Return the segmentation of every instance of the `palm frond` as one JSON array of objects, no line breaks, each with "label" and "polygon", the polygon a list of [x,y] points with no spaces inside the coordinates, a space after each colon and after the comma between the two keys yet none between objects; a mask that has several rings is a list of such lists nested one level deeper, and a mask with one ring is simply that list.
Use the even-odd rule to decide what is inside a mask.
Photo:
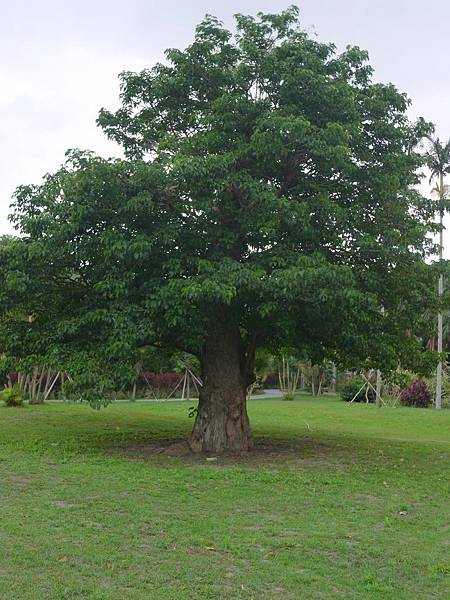
[{"label": "palm frond", "polygon": [[444,145],[438,137],[434,138],[427,136],[429,142],[429,146],[425,156],[426,162],[431,172],[430,183],[433,179],[450,173],[450,138]]}]

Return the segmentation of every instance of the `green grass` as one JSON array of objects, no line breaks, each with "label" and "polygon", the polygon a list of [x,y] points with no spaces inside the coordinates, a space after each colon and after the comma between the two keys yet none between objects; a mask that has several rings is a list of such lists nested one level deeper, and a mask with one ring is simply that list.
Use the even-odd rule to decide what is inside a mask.
[{"label": "green grass", "polygon": [[0,406],[0,600],[134,600],[271,599],[296,600],[448,598],[450,565],[449,492],[450,411],[382,408],[363,405],[348,405],[337,400],[303,398],[293,402],[257,400],[250,403],[249,409],[259,451],[242,459],[169,456],[153,452],[159,440],[184,438],[193,423],[187,417],[188,403],[120,403],[98,412],[79,405],[51,405],[13,409]]}]

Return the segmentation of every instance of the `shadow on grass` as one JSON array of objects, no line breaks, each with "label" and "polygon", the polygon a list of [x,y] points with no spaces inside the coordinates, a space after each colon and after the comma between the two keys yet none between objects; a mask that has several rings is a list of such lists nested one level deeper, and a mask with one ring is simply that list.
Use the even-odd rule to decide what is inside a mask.
[{"label": "shadow on grass", "polygon": [[[202,464],[271,465],[292,464],[297,466],[346,469],[351,464],[373,463],[407,453],[427,455],[437,450],[429,440],[405,440],[388,438],[381,427],[378,432],[366,430],[369,424],[360,421],[365,416],[380,420],[379,426],[383,426],[386,420],[382,414],[374,411],[348,411],[334,402],[324,402],[307,409],[314,412],[315,421],[311,429],[304,419],[305,414],[280,413],[280,401],[267,411],[262,405],[269,406],[266,402],[251,407],[255,417],[254,430],[255,448],[247,454],[239,455],[191,454],[187,442],[193,423],[192,419],[188,419],[186,405],[179,403],[168,405],[132,404],[110,407],[101,411],[93,411],[86,406],[72,405],[29,407],[25,410],[0,409],[0,446],[20,452],[49,456],[58,459],[78,456],[107,457],[128,460],[165,460],[169,456],[184,463]],[[443,443],[439,445],[443,452],[448,450],[448,444]],[[346,418],[346,430],[342,429],[344,413]],[[329,411],[335,404],[334,413]]]}]

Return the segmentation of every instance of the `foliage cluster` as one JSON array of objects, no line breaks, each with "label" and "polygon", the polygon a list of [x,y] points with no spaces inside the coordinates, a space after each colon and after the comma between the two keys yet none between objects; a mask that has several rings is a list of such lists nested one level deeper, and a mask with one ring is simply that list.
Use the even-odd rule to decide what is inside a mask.
[{"label": "foliage cluster", "polygon": [[404,406],[427,408],[432,404],[432,397],[426,382],[421,379],[416,379],[400,392],[399,397],[400,403]]},{"label": "foliage cluster", "polygon": [[351,376],[341,385],[340,395],[341,399],[347,402],[365,402],[374,403],[376,399],[375,391],[369,386],[367,386],[366,380],[359,376]]},{"label": "foliage cluster", "polygon": [[24,399],[22,391],[18,385],[19,384],[15,384],[11,387],[8,387],[3,389],[0,393],[0,400],[3,400],[6,406],[11,407],[18,407],[23,405]]}]

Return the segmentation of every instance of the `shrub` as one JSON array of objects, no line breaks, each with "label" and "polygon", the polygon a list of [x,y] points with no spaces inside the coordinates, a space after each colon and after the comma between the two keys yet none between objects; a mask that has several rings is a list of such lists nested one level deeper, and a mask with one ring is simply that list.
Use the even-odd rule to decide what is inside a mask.
[{"label": "shrub", "polygon": [[21,390],[17,384],[16,384],[9,388],[6,388],[0,392],[0,399],[5,402],[6,406],[13,407],[17,407],[22,405],[24,400],[23,395]]},{"label": "shrub", "polygon": [[404,406],[422,407],[425,408],[432,404],[432,396],[427,386],[426,382],[420,379],[417,379],[408,385],[405,389],[401,390],[399,397],[400,403]]},{"label": "shrub", "polygon": [[354,376],[348,379],[342,386],[340,392],[341,399],[347,402],[367,402],[374,403],[376,398],[375,391],[370,387],[368,388],[367,383],[362,377]]},{"label": "shrub", "polygon": [[[172,393],[176,386],[181,383],[184,375],[183,373],[169,372],[160,372],[140,371],[138,378],[138,384],[144,388],[150,390],[154,396],[154,394],[161,398],[166,397],[171,393]],[[179,390],[181,394],[181,389],[179,389]]]}]

